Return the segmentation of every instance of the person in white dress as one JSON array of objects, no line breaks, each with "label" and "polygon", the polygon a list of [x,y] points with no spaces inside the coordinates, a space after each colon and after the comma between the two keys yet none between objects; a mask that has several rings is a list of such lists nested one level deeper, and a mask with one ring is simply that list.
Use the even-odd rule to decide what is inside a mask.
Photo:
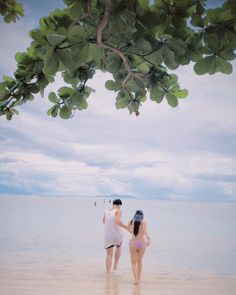
[{"label": "person in white dress", "polygon": [[121,204],[122,206],[122,201],[119,199],[115,199],[113,202],[113,207],[105,211],[103,218],[104,228],[104,247],[106,250],[106,258],[105,262],[106,266],[106,271],[108,275],[110,275],[112,266],[113,258],[113,249],[115,248],[114,258],[113,271],[117,271],[117,268],[118,264],[121,254],[121,247],[123,239],[123,234],[122,227],[126,229],[127,229],[127,226],[121,221],[121,217],[122,213],[120,209]]}]

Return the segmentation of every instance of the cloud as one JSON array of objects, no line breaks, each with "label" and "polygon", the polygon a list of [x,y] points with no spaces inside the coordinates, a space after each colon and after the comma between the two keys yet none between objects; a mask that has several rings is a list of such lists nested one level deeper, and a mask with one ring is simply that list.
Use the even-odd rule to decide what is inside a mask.
[{"label": "cloud", "polygon": [[[73,155],[73,160],[65,159],[60,159],[38,151],[34,152],[10,151],[0,155],[0,163],[4,163],[0,169],[0,175],[8,175],[4,179],[0,180],[0,184],[5,185],[11,185],[17,188],[24,187],[24,191],[35,192],[36,187],[40,188],[40,191],[54,194],[77,195],[91,195],[116,193],[134,195],[140,197],[144,194],[150,197],[158,197],[161,191],[163,199],[175,195],[185,195],[185,199],[192,199],[194,194],[198,194],[200,190],[205,199],[211,197],[205,195],[209,190],[209,186],[214,180],[214,188],[211,193],[214,194],[220,192],[231,200],[233,196],[232,192],[234,188],[229,180],[226,176],[232,175],[236,160],[233,164],[231,159],[225,158],[220,155],[214,154],[199,154],[196,158],[196,154],[181,154],[177,157],[171,153],[156,150],[147,146],[140,147],[133,151],[123,145],[72,144],[71,149],[76,151]],[[127,157],[122,157],[125,150]],[[216,177],[217,170],[221,176]]]},{"label": "cloud", "polygon": [[[140,197],[146,195],[153,197],[160,195],[164,198],[182,198],[186,199],[199,198],[199,194],[203,199],[218,198],[221,193],[223,198],[232,200],[235,187],[230,183],[220,179],[209,179],[216,174],[225,177],[232,174],[236,164],[234,156],[234,117],[232,113],[233,102],[229,101],[229,106],[218,98],[219,102],[214,104],[211,112],[211,96],[207,93],[208,87],[200,89],[200,94],[206,98],[191,97],[183,101],[178,109],[172,109],[165,103],[159,106],[149,101],[144,105],[139,118],[129,116],[126,110],[119,111],[115,110],[113,93],[105,90],[101,85],[108,78],[99,73],[91,84],[97,91],[89,100],[89,109],[83,112],[78,112],[72,120],[63,120],[59,118],[51,118],[46,115],[46,111],[50,106],[50,102],[38,96],[35,101],[21,107],[21,114],[12,121],[2,121],[1,145],[4,150],[1,156],[2,160],[6,159],[2,173],[9,173],[16,171],[11,178],[9,185],[19,187],[23,184],[27,191],[34,193],[38,190],[46,193],[90,195],[108,193],[132,194]],[[61,78],[57,78],[56,82],[47,89],[46,95],[52,90],[56,90],[64,84]],[[14,181],[21,174],[26,181]],[[226,113],[225,117],[213,115],[218,112]],[[215,84],[219,78],[215,77],[210,83]],[[191,81],[184,81],[192,87]],[[181,79],[185,78],[185,74],[180,74]],[[204,114],[206,108],[210,116]],[[192,79],[199,79],[192,75]],[[11,161],[15,161],[14,166]]]}]

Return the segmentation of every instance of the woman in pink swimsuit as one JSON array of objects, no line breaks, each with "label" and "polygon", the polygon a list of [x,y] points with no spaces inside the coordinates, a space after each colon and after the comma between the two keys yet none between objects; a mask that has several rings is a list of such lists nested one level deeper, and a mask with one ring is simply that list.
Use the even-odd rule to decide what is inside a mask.
[{"label": "woman in pink swimsuit", "polygon": [[150,244],[150,239],[148,236],[147,230],[147,226],[146,222],[143,221],[143,211],[139,210],[137,210],[132,220],[129,222],[128,227],[129,232],[132,234],[132,237],[129,244],[131,260],[131,265],[132,271],[134,278],[134,283],[135,285],[139,284],[142,270],[142,259],[145,252],[146,247]]}]

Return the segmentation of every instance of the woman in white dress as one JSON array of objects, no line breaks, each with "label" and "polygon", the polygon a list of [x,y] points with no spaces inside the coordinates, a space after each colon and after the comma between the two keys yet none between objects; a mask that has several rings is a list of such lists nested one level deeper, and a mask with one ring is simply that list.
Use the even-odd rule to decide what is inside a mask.
[{"label": "woman in white dress", "polygon": [[123,239],[123,234],[122,227],[126,229],[127,229],[127,226],[121,221],[121,217],[122,213],[120,209],[121,204],[122,206],[122,201],[119,199],[114,199],[112,208],[105,211],[103,219],[104,227],[104,246],[106,250],[106,262],[105,260],[107,274],[110,275],[111,271],[113,256],[113,250],[115,246],[114,264],[113,267],[113,271],[116,271],[121,254],[121,246]]}]

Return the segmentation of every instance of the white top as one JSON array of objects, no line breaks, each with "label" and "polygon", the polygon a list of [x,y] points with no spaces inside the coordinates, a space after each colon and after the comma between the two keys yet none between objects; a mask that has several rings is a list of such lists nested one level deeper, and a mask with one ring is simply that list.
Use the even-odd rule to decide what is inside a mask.
[{"label": "white top", "polygon": [[104,235],[104,247],[107,248],[110,246],[115,245],[120,245],[123,239],[123,234],[122,230],[120,226],[116,224],[115,219],[116,209],[111,209],[113,210],[106,210],[105,213]]}]

